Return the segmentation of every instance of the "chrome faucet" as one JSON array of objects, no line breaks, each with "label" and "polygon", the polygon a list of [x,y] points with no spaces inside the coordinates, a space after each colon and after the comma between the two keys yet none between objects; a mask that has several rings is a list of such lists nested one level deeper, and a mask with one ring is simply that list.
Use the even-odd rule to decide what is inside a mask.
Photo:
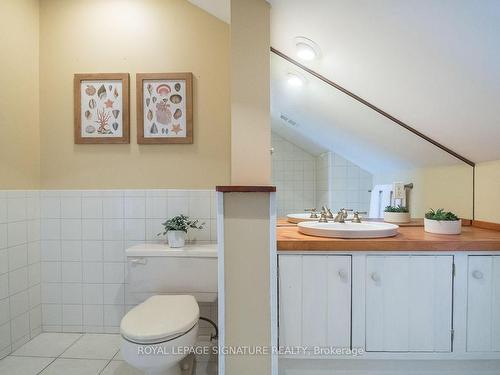
[{"label": "chrome faucet", "polygon": [[361,223],[361,218],[358,216],[361,214],[367,214],[367,212],[363,212],[355,211],[354,214],[354,216],[352,220],[353,223]]},{"label": "chrome faucet", "polygon": [[322,211],[320,215],[319,223],[328,223],[327,213],[326,211]]},{"label": "chrome faucet", "polygon": [[352,209],[348,209],[342,208],[337,214],[334,219],[334,222],[343,223],[345,223],[345,220],[348,216],[348,212],[353,211]]}]

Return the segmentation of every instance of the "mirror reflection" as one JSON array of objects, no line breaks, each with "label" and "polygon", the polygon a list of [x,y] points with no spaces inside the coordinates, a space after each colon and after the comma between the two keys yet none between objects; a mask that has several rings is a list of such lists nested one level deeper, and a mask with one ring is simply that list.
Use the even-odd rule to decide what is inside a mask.
[{"label": "mirror reflection", "polygon": [[473,168],[459,159],[322,81],[295,66],[277,55],[271,53],[272,133],[272,179],[277,188],[278,217],[291,221],[306,219],[311,216],[310,210],[322,211],[322,206],[331,211],[331,220],[344,208],[350,219],[357,210],[363,218],[383,219],[387,206],[394,207],[386,211],[408,211],[413,223],[418,223],[429,209],[445,208],[466,219],[472,219],[472,185]]}]

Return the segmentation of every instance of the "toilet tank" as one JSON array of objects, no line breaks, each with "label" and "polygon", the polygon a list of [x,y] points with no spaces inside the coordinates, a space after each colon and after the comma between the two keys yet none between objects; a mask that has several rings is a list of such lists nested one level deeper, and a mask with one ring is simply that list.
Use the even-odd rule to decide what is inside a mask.
[{"label": "toilet tank", "polygon": [[166,245],[156,244],[141,244],[126,249],[127,265],[128,269],[127,278],[129,292],[144,296],[158,294],[191,294],[200,302],[214,302],[217,297],[217,245],[188,245],[183,248],[170,248]]}]

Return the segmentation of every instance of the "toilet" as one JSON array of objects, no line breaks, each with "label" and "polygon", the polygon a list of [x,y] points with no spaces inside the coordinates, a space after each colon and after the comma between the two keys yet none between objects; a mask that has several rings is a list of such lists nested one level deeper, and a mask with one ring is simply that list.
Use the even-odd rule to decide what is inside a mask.
[{"label": "toilet", "polygon": [[123,359],[132,366],[151,375],[180,375],[191,374],[190,363],[186,358],[197,341],[200,312],[198,302],[215,302],[217,298],[217,245],[194,245],[173,249],[165,245],[155,244],[141,244],[126,249],[128,272],[127,277],[129,297],[140,303],[134,307],[122,318],[120,326],[121,340],[121,351]]}]

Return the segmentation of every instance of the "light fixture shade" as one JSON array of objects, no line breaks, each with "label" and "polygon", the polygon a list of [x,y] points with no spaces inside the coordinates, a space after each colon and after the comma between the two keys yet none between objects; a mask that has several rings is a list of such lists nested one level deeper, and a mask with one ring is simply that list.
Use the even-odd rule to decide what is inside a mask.
[{"label": "light fixture shade", "polygon": [[304,78],[300,76],[300,75],[296,73],[291,72],[287,74],[287,81],[290,86],[295,87],[302,87],[304,84]]},{"label": "light fixture shade", "polygon": [[296,50],[296,54],[301,60],[310,61],[320,58],[320,49],[318,45],[313,41],[311,39],[299,36],[294,39]]}]

